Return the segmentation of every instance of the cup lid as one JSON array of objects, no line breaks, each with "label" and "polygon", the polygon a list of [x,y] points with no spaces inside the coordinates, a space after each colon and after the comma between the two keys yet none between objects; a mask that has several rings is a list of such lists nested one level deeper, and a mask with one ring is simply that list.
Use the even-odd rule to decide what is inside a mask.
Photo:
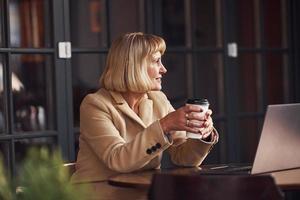
[{"label": "cup lid", "polygon": [[189,104],[199,104],[197,105],[209,104],[208,100],[204,98],[190,98],[192,99],[188,99],[186,103]]}]

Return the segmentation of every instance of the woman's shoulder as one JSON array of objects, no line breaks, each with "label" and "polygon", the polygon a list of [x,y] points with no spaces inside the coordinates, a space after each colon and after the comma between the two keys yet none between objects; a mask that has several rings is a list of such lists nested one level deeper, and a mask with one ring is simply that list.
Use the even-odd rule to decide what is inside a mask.
[{"label": "woman's shoulder", "polygon": [[85,96],[81,104],[81,107],[87,105],[96,105],[100,106],[106,104],[111,104],[112,101],[110,93],[105,89],[104,88],[100,88],[99,90],[93,93],[90,93]]}]

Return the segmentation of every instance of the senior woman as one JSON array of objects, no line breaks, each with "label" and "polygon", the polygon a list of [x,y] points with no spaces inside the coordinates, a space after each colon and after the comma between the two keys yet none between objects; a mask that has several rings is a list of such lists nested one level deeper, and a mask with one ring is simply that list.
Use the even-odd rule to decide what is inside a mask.
[{"label": "senior woman", "polygon": [[[85,97],[80,108],[80,126],[79,151],[76,164],[76,171],[72,177],[72,182],[79,182],[106,181],[108,177],[120,173],[126,173],[141,170],[160,168],[162,153],[167,149],[173,163],[179,166],[199,166],[218,139],[218,135],[214,128],[211,116],[212,111],[208,110],[205,115],[200,113],[201,107],[190,105],[186,105],[174,111],[174,109],[161,89],[162,78],[167,71],[162,63],[161,58],[166,48],[166,44],[162,38],[157,36],[138,32],[125,34],[116,39],[112,44],[107,56],[106,67],[100,79],[101,87],[98,91]],[[203,139],[186,139],[186,131],[201,134]]]}]

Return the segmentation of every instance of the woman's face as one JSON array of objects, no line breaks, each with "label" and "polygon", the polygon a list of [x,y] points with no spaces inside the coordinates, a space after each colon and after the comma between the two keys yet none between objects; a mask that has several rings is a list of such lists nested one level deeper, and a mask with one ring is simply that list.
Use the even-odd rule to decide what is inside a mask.
[{"label": "woman's face", "polygon": [[161,90],[162,86],[161,85],[161,81],[162,77],[167,71],[165,67],[163,65],[161,61],[161,53],[159,52],[157,52],[152,55],[152,58],[150,58],[149,65],[147,69],[148,75],[150,78],[152,82],[152,86],[151,89],[154,90]]}]

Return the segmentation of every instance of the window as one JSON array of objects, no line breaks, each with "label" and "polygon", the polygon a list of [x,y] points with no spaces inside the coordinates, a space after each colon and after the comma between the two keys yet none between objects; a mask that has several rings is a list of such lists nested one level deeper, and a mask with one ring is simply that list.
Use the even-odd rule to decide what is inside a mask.
[{"label": "window", "polygon": [[[85,95],[99,88],[98,80],[103,70],[108,49],[113,39],[125,32],[141,31],[161,35],[167,41],[167,51],[162,60],[168,71],[163,81],[163,90],[167,95],[175,108],[182,106],[189,97],[207,97],[214,112],[213,118],[220,135],[219,143],[208,157],[205,163],[252,162],[261,129],[266,106],[269,104],[294,102],[299,101],[299,53],[298,49],[299,31],[297,24],[299,20],[295,7],[299,6],[296,1],[274,0],[233,1],[207,0],[159,0],[155,1],[135,0],[90,0],[86,1],[74,0],[31,0],[25,1],[7,0],[0,3],[0,151],[4,156],[4,162],[12,174],[16,174],[25,151],[32,146],[38,147],[45,146],[50,149],[60,147],[66,161],[74,161],[78,148],[79,122],[79,106]],[[63,59],[58,57],[57,43],[63,41],[70,41],[72,45],[72,59]],[[229,57],[227,48],[229,43],[235,43],[237,47],[238,57]]]}]

